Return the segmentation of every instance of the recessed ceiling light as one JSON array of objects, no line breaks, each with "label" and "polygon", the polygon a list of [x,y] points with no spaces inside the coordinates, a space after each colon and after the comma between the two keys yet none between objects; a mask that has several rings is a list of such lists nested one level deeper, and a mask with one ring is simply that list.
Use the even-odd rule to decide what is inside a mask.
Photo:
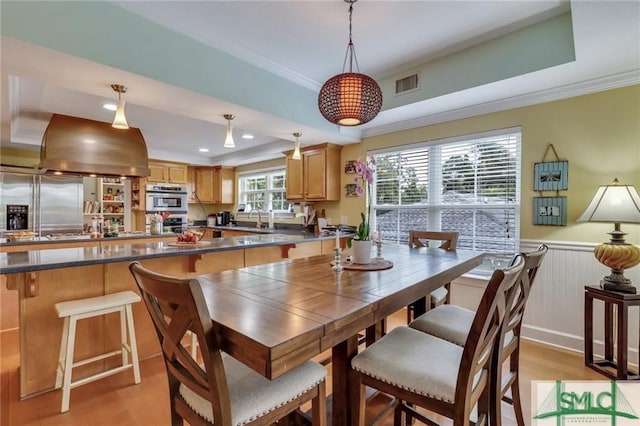
[{"label": "recessed ceiling light", "polygon": [[255,137],[251,134],[248,134],[246,133],[242,135],[242,138],[245,139],[252,139]]},{"label": "recessed ceiling light", "polygon": [[103,103],[103,108],[110,111],[116,111],[117,109],[117,105],[112,103],[105,103],[104,105]]},{"label": "recessed ceiling light", "polygon": [[207,148],[199,148],[199,152],[209,152],[209,149]]}]

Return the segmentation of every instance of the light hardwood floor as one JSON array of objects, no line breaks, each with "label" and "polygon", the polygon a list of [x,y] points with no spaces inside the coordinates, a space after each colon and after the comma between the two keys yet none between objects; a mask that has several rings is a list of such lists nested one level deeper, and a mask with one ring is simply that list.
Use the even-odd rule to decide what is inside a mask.
[{"label": "light hardwood floor", "polygon": [[[17,350],[17,333],[4,333],[0,342],[0,404],[1,408],[0,426],[113,425],[170,425],[170,415],[166,375],[162,358],[158,357],[141,361],[142,383],[134,385],[131,370],[71,390],[70,411],[60,415],[61,391],[53,391],[21,401],[17,401],[19,357]],[[525,419],[531,419],[530,395],[531,380],[606,380],[602,376],[584,366],[583,355],[524,340],[521,347],[521,389],[523,394]],[[512,409],[504,403],[504,426],[516,425]],[[392,317],[390,324],[400,324],[407,318],[403,310]],[[368,411],[368,415],[373,415],[383,403],[381,397],[377,397]],[[384,425],[393,425],[390,415]],[[445,420],[442,424],[451,424]]]}]

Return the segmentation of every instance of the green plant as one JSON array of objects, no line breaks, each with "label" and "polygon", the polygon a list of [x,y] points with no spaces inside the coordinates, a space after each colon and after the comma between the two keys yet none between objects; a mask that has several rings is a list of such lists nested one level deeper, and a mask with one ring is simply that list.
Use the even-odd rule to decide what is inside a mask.
[{"label": "green plant", "polygon": [[[368,162],[365,162],[358,160],[355,165],[356,177],[354,178],[354,182],[357,186],[356,191],[357,195],[362,195],[366,193],[367,197],[365,201],[367,204],[367,214],[361,211],[361,221],[356,230],[353,240],[365,241],[370,239],[371,194],[371,187],[374,181],[375,165],[375,158],[372,156]],[[351,239],[347,241],[347,246],[351,249]]]}]

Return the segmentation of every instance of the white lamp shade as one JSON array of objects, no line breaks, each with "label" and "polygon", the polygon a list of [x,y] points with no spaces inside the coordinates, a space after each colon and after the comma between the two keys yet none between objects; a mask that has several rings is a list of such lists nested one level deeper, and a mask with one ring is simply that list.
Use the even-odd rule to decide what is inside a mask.
[{"label": "white lamp shade", "polygon": [[117,107],[112,127],[119,129],[129,129],[129,126],[127,122],[124,109],[125,101],[121,100],[118,100]]},{"label": "white lamp shade", "polygon": [[577,220],[579,222],[596,222],[619,223],[640,223],[640,196],[633,185],[604,185],[599,187],[592,200],[585,211]]},{"label": "white lamp shade", "polygon": [[232,134],[232,128],[230,124],[227,129],[224,145],[225,148],[235,148],[235,143]]},{"label": "white lamp shade", "polygon": [[294,152],[292,156],[292,159],[296,160],[300,160],[301,159],[300,148],[300,143],[298,142],[296,142]]}]

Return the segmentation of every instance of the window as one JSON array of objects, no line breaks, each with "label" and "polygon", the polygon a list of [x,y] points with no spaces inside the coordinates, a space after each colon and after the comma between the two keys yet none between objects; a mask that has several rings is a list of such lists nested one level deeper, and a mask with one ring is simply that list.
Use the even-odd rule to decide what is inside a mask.
[{"label": "window", "polygon": [[252,209],[267,212],[272,209],[275,213],[290,212],[290,203],[286,200],[285,187],[285,169],[278,169],[243,175],[240,178],[240,186],[239,201],[247,205],[247,211]]},{"label": "window", "polygon": [[412,229],[427,229],[459,232],[458,248],[484,251],[487,255],[482,269],[489,270],[495,267],[504,267],[518,247],[519,233],[521,130],[517,128],[495,132],[436,141],[397,148],[393,151],[380,151],[373,153],[377,166],[372,208],[375,226],[379,228],[384,241],[408,245],[408,231]]}]

